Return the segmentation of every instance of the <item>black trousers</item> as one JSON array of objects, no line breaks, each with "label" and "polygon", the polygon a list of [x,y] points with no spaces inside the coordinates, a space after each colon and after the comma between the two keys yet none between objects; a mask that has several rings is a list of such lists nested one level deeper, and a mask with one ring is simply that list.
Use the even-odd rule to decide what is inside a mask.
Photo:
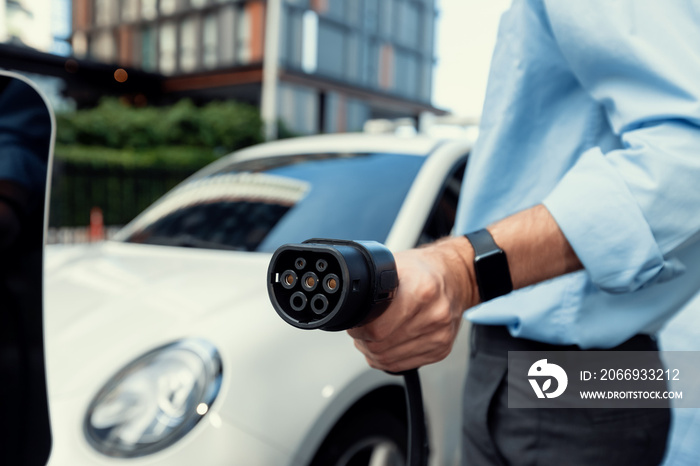
[{"label": "black trousers", "polygon": [[[647,409],[612,408],[578,409],[508,409],[507,382],[508,351],[564,351],[581,350],[575,346],[562,347],[512,337],[504,327],[474,325],[472,329],[472,348],[463,399],[463,466],[547,466],[552,465],[583,466],[658,466],[664,457],[670,423],[670,409],[651,408]],[[612,350],[637,351],[659,351],[654,339],[646,335],[638,335]]]}]

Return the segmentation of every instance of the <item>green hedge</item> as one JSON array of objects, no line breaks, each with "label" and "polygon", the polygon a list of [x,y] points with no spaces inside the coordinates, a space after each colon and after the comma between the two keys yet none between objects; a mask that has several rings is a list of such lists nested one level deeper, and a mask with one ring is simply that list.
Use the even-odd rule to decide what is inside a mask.
[{"label": "green hedge", "polygon": [[179,166],[201,166],[218,156],[263,141],[263,125],[257,108],[249,105],[231,101],[223,102],[213,102],[199,108],[186,98],[171,106],[141,108],[123,105],[118,99],[106,98],[95,108],[57,115],[56,157],[69,162],[103,165],[112,164],[130,166],[166,166],[171,162]]},{"label": "green hedge", "polygon": [[187,176],[220,156],[263,140],[263,125],[258,111],[255,107],[235,102],[214,102],[198,108],[190,100],[183,100],[172,106],[139,108],[123,105],[118,99],[106,98],[95,108],[57,115],[57,132],[50,218],[50,226],[78,226],[88,224],[91,207],[99,207],[103,210],[105,223],[109,225],[120,225],[129,221],[157,198]]}]

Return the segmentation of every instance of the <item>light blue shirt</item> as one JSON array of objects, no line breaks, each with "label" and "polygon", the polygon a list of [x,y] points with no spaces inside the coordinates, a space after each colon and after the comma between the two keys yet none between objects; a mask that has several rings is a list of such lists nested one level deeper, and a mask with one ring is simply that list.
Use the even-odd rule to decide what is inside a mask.
[{"label": "light blue shirt", "polygon": [[700,287],[700,126],[700,2],[687,0],[662,1],[654,0],[516,0],[501,20],[478,140],[469,161],[457,223],[457,232],[470,232],[541,202],[548,208],[586,269],[521,290],[466,311],[466,317],[476,323],[508,325],[513,335],[558,344],[577,344],[585,348],[614,346],[638,333],[655,333]]}]

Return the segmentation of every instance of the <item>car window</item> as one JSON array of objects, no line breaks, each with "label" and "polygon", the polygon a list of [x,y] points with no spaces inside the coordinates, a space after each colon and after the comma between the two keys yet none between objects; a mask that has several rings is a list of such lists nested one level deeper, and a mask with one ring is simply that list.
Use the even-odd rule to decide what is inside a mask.
[{"label": "car window", "polygon": [[272,157],[234,163],[210,175],[193,178],[170,192],[126,227],[117,238],[128,242],[193,247],[271,252],[283,243],[298,242],[314,237],[385,241],[394,220],[413,181],[425,158],[412,155],[378,153],[374,154],[321,154]]},{"label": "car window", "polygon": [[452,169],[447,177],[429,217],[423,229],[419,238],[418,245],[429,243],[446,236],[450,235],[456,219],[457,209],[461,188],[467,160],[465,155]]}]

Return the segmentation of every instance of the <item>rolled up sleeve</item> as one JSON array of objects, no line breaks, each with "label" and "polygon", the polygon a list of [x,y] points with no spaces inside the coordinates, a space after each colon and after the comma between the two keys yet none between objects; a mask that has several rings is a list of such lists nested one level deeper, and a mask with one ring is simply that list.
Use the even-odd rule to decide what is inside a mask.
[{"label": "rolled up sleeve", "polygon": [[685,269],[672,253],[683,245],[696,240],[700,229],[700,53],[700,11],[696,1],[663,2],[644,0],[571,2],[562,0],[545,0],[553,34],[572,71],[583,87],[604,109],[610,125],[620,139],[622,147],[605,153],[597,147],[587,150],[568,171],[544,202],[596,285],[609,292],[626,292],[671,279]]}]

